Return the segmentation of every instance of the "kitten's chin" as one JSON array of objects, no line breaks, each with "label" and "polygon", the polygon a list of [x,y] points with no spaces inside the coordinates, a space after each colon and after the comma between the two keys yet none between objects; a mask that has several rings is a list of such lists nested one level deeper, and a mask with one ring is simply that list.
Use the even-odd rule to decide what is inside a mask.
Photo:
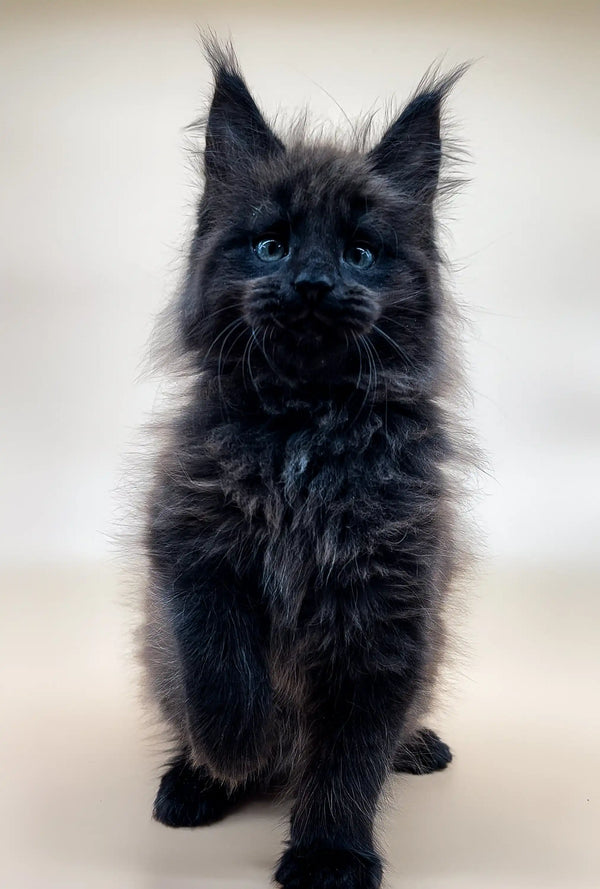
[{"label": "kitten's chin", "polygon": [[373,323],[372,319],[320,317],[316,312],[309,312],[300,317],[284,315],[260,315],[254,318],[246,316],[246,320],[253,333],[253,338],[270,369],[278,372],[288,379],[314,379],[320,375],[323,380],[344,371],[345,359],[350,353],[357,353],[359,337],[369,333]]},{"label": "kitten's chin", "polygon": [[320,375],[324,380],[323,374],[333,375],[339,372],[350,349],[353,341],[351,332],[342,330],[333,331],[329,329],[296,331],[276,328],[276,332],[267,335],[265,339],[265,352],[268,363],[283,372],[285,376],[312,379]]}]

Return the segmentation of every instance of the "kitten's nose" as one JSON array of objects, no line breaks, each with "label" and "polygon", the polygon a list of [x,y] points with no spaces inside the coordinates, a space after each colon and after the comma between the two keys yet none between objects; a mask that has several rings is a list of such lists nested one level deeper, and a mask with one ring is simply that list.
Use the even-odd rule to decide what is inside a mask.
[{"label": "kitten's nose", "polygon": [[298,275],[294,281],[294,287],[299,296],[307,302],[314,304],[319,302],[332,290],[334,285],[333,278],[325,272],[303,272]]}]

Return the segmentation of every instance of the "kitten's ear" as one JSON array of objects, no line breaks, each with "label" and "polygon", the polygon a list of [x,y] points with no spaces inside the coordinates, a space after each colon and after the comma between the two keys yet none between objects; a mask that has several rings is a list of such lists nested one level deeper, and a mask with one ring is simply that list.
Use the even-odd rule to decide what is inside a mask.
[{"label": "kitten's ear", "polygon": [[258,158],[283,152],[284,146],[267,124],[252,97],[241,74],[232,47],[223,48],[210,36],[204,42],[206,54],[213,71],[215,80],[214,93],[207,121],[204,160],[207,180],[226,181],[230,175],[238,176],[248,163]]},{"label": "kitten's ear", "polygon": [[368,155],[375,169],[398,184],[405,193],[419,202],[431,203],[438,185],[442,155],[442,145],[440,127],[442,104],[448,92],[464,72],[467,66],[462,66],[440,81],[427,79],[400,115],[387,130],[378,144]]}]

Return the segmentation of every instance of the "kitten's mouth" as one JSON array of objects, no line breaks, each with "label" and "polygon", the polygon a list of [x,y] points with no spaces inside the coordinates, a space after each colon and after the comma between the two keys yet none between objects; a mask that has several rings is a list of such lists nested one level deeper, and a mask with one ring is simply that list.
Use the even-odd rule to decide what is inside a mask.
[{"label": "kitten's mouth", "polygon": [[319,306],[302,306],[297,309],[282,314],[272,315],[269,320],[273,323],[280,334],[287,335],[301,341],[306,340],[318,340],[345,341],[350,334],[363,334],[368,332],[372,326],[372,319],[364,317],[357,317],[337,312],[331,312]]},{"label": "kitten's mouth", "polygon": [[305,352],[305,357],[317,350],[322,354],[324,350],[331,355],[336,355],[346,350],[353,337],[368,332],[368,327],[363,325],[354,325],[327,317],[319,317],[315,312],[300,317],[282,320],[278,318],[272,318],[273,325],[270,340],[281,348],[296,354]]},{"label": "kitten's mouth", "polygon": [[354,336],[368,334],[377,320],[379,312],[374,300],[365,300],[360,294],[350,293],[343,299],[326,297],[318,299],[283,298],[279,292],[265,292],[258,289],[251,293],[245,307],[246,321],[253,330],[266,332],[270,341],[295,351],[299,348],[315,346],[337,352]]},{"label": "kitten's mouth", "polygon": [[371,330],[376,319],[340,317],[335,317],[319,309],[303,308],[293,312],[262,312],[253,322],[247,317],[248,323],[270,370],[291,378],[317,379],[326,380],[331,372],[340,370],[348,355],[355,354],[359,338]]},{"label": "kitten's mouth", "polygon": [[317,333],[321,332],[325,329],[331,328],[335,319],[330,314],[316,306],[302,306],[287,313],[283,322],[284,326],[302,332],[303,330],[310,329]]}]

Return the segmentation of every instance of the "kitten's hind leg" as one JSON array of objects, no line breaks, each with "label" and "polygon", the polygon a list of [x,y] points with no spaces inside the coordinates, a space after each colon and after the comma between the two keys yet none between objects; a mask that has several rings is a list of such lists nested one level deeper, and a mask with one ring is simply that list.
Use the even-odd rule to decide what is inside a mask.
[{"label": "kitten's hind leg", "polygon": [[397,749],[393,765],[395,771],[418,775],[428,774],[436,771],[445,769],[452,760],[452,754],[448,745],[443,742],[436,733],[429,729],[423,727]]},{"label": "kitten's hind leg", "polygon": [[210,777],[207,771],[192,766],[183,753],[171,762],[168,769],[162,776],[154,804],[153,813],[154,819],[169,827],[193,827],[207,825],[220,821],[238,804],[251,793],[251,789],[244,786],[234,790],[228,790],[224,785]]}]

